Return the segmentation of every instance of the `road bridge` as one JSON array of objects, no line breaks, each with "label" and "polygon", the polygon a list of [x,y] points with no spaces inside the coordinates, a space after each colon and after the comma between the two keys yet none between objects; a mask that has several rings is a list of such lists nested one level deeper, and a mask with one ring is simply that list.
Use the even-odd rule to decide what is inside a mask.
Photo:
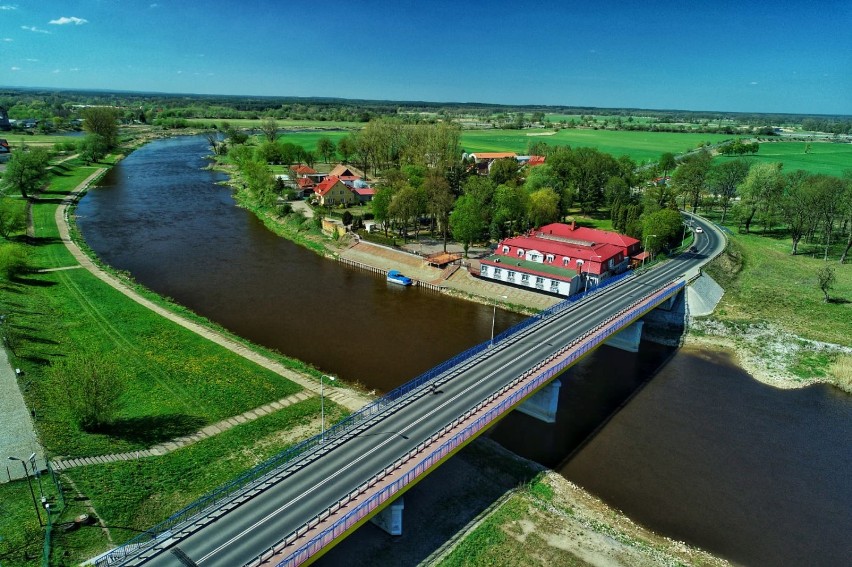
[{"label": "road bridge", "polygon": [[683,290],[688,281],[699,275],[700,267],[722,251],[725,244],[723,233],[711,224],[696,217],[691,221],[704,230],[696,236],[696,248],[644,273],[630,273],[579,300],[569,300],[527,320],[492,340],[477,346],[404,385],[327,430],[325,435],[310,439],[259,466],[96,561],[98,565],[297,565],[310,562],[381,510],[436,467],[595,348]]}]

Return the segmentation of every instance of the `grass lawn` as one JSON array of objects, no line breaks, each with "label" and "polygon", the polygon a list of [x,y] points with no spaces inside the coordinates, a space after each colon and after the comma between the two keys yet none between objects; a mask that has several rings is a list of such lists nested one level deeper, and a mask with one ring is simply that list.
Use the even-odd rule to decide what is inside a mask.
[{"label": "grass lawn", "polygon": [[618,131],[582,129],[564,129],[551,135],[529,135],[533,134],[546,134],[549,130],[467,130],[462,132],[461,144],[466,152],[514,151],[522,154],[527,151],[529,143],[540,141],[552,145],[569,145],[573,147],[590,146],[616,156],[627,155],[640,164],[657,160],[662,153],[669,152],[677,154],[691,150],[706,142],[714,143],[733,138],[729,135],[714,134]]},{"label": "grass lawn", "polygon": [[790,256],[791,242],[788,236],[763,236],[759,234],[735,234],[730,237],[729,253],[734,258],[741,257],[741,270],[730,269],[734,262],[728,262],[710,269],[710,274],[727,290],[713,317],[735,324],[775,323],[788,331],[809,339],[852,347],[852,264],[840,265],[837,261],[840,251],[840,246],[833,247],[829,262],[835,269],[837,281],[830,295],[835,301],[825,304],[823,294],[817,286],[816,272],[824,265],[821,246],[799,245],[800,255]]},{"label": "grass lawn", "polygon": [[[311,398],[232,429],[161,457],[70,469],[66,473],[81,492],[89,497],[98,513],[110,529],[116,544],[128,540],[141,530],[151,527],[211,491],[311,434],[319,433],[320,399]],[[346,411],[326,399],[325,410],[327,422],[334,423],[346,415]],[[306,430],[297,440],[288,432],[302,426]],[[56,549],[72,548],[59,539]],[[86,559],[84,554],[72,560]],[[87,550],[92,555],[101,550]]]},{"label": "grass lawn", "polygon": [[[7,318],[7,334],[12,340],[11,362],[25,371],[30,385],[23,391],[29,405],[41,416],[36,423],[43,444],[50,455],[81,456],[125,451],[150,446],[169,438],[189,433],[207,424],[298,392],[301,387],[151,312],[109,286],[82,268],[34,274],[0,284],[0,301]],[[97,434],[79,431],[65,409],[61,379],[48,371],[51,364],[76,351],[120,359],[128,378],[118,422],[112,432]],[[30,248],[32,265],[37,268],[68,267],[76,263],[59,240],[54,218],[58,201],[95,169],[70,163],[55,168],[50,187],[32,207],[36,244]]]},{"label": "grass lawn", "polygon": [[[783,142],[761,142],[758,154],[751,156],[745,156],[741,158],[750,163],[780,162],[784,164],[783,171],[790,172],[801,169],[813,173],[819,173],[840,176],[847,170],[852,170],[852,144],[847,144],[824,142]],[[737,159],[735,157],[717,156],[715,160],[724,160]],[[809,153],[805,153],[805,145],[810,147]]]},{"label": "grass lawn", "polygon": [[58,142],[76,142],[82,139],[82,137],[76,136],[49,134],[20,134],[16,133],[0,132],[0,138],[6,139],[13,149],[19,148],[23,145],[34,146],[52,146]]}]

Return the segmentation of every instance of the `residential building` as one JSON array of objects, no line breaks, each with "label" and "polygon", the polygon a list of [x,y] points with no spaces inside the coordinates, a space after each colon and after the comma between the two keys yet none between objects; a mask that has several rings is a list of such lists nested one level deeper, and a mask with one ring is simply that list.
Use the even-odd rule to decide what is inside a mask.
[{"label": "residential building", "polygon": [[519,287],[528,288],[549,294],[566,297],[597,286],[605,279],[628,269],[630,256],[639,253],[639,241],[625,235],[570,225],[554,223],[522,235],[505,239],[499,243],[494,253],[481,261],[480,277]]},{"label": "residential building", "polygon": [[353,205],[357,200],[356,195],[336,176],[330,175],[316,186],[313,191],[316,194],[319,204],[323,206],[344,205]]}]

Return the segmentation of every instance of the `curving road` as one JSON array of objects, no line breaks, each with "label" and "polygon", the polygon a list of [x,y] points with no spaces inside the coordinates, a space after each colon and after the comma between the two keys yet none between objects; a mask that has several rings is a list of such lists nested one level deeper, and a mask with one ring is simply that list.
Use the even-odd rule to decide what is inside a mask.
[{"label": "curving road", "polygon": [[243,565],[255,558],[383,469],[499,389],[581,335],[593,329],[603,320],[653,292],[672,280],[697,274],[700,267],[723,250],[726,239],[716,227],[698,218],[690,221],[704,230],[696,235],[696,252],[684,254],[654,269],[605,288],[553,317],[534,325],[487,350],[441,378],[435,394],[426,387],[411,393],[350,436],[328,441],[326,445],[291,464],[273,481],[254,489],[255,495],[216,519],[205,517],[172,538],[164,537],[155,555],[131,560],[121,564],[168,566],[184,565],[221,566]]}]

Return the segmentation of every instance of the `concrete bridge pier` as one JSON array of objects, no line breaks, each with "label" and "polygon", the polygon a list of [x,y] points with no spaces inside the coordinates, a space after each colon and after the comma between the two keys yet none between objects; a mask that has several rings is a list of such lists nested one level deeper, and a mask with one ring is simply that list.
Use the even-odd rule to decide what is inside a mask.
[{"label": "concrete bridge pier", "polygon": [[561,381],[557,378],[546,385],[517,407],[517,411],[527,414],[546,423],[555,423],[559,397],[559,391],[561,387]]},{"label": "concrete bridge pier", "polygon": [[604,342],[604,344],[630,352],[638,352],[644,323],[641,319],[633,323]]},{"label": "concrete bridge pier", "polygon": [[371,518],[370,521],[390,535],[395,536],[402,535],[402,524],[404,504],[403,497],[400,497]]}]

